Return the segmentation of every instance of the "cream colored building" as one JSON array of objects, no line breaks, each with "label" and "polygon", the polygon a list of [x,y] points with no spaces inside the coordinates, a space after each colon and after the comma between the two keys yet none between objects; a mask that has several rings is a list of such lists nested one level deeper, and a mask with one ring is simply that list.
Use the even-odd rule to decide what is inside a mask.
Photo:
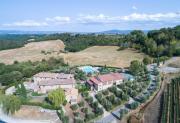
[{"label": "cream colored building", "polygon": [[87,83],[91,86],[91,89],[93,89],[97,91],[105,90],[106,89],[114,85],[118,85],[122,83],[123,81],[123,76],[119,73],[109,73],[111,74],[106,74],[93,77],[89,79]]},{"label": "cream colored building", "polygon": [[33,81],[36,86],[34,89],[35,92],[42,93],[46,93],[50,91],[58,88],[67,89],[75,88],[75,82],[74,75],[72,74],[56,73],[44,72],[40,72],[42,73],[39,73],[33,76]]}]

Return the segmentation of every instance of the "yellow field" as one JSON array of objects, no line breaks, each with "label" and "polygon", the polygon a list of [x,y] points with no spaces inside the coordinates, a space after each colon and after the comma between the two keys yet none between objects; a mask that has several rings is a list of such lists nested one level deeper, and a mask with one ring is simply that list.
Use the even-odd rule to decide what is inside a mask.
[{"label": "yellow field", "polygon": [[[65,50],[64,49],[64,45],[62,41],[58,40],[56,41],[50,41],[38,42],[30,43],[21,48],[14,49],[8,50],[0,51],[0,62],[7,63],[5,64],[10,64],[14,62],[16,60],[22,62],[20,61],[25,61],[29,60],[33,61],[42,60],[43,58],[48,59],[48,58],[53,56],[57,58],[58,57],[64,58],[65,62],[67,62],[71,65],[83,65],[87,64],[100,65],[105,65],[117,67],[128,67],[131,61],[134,60],[142,60],[145,54],[139,53],[135,50],[131,49],[127,49],[119,51],[117,51],[118,47],[116,46],[95,46],[91,47],[79,52],[73,53],[63,53],[59,51]],[[40,52],[43,51],[43,50],[47,52],[51,52],[51,54],[44,54]]]},{"label": "yellow field", "polygon": [[[62,41],[58,40],[54,41],[50,41],[36,42],[30,43],[21,48],[13,49],[8,50],[0,51],[0,62],[7,63],[5,64],[10,64],[14,62],[16,60],[22,62],[20,61],[25,61],[29,60],[33,61],[42,60],[43,58],[47,58],[46,59],[50,57],[55,55],[55,53],[59,52],[60,48],[62,50],[64,49],[64,45]],[[45,55],[40,52],[44,50],[45,51],[53,52],[53,53],[46,55]]]},{"label": "yellow field", "polygon": [[91,64],[96,65],[104,65],[118,67],[127,67],[129,66],[131,61],[134,60],[142,60],[144,56],[143,54],[139,53],[135,50],[131,49],[121,50],[122,51],[117,51],[118,47],[116,46],[94,46],[89,48],[88,48],[82,51],[75,53],[69,53],[65,55],[64,56],[65,61],[66,61],[71,65]]}]

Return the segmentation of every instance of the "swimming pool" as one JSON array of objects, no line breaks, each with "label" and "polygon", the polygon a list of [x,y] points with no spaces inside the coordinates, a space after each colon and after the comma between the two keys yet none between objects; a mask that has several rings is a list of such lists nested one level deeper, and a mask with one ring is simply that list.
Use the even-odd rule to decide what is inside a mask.
[{"label": "swimming pool", "polygon": [[83,72],[87,74],[92,73],[90,74],[97,72],[98,72],[98,67],[87,66],[83,66],[78,68],[83,71]]}]

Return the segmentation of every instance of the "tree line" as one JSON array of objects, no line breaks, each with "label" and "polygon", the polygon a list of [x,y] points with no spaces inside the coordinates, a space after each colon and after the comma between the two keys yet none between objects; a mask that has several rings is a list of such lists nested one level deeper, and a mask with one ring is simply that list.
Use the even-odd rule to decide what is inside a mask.
[{"label": "tree line", "polygon": [[63,59],[59,58],[60,59],[56,59],[52,57],[48,60],[45,60],[34,62],[29,61],[25,62],[18,63],[16,60],[14,63],[15,64],[7,65],[0,63],[0,84],[5,85],[5,86],[10,85],[16,83],[18,83],[24,80],[24,79],[32,77],[33,75],[39,72],[53,70],[51,69],[56,69],[60,67],[67,66],[67,64],[65,64]]},{"label": "tree line", "polygon": [[119,46],[120,50],[126,48],[134,48],[142,52],[154,57],[161,56],[166,56],[170,57],[176,55],[180,55],[180,26],[175,26],[177,27],[169,28],[164,28],[157,30],[152,30],[147,33],[147,34],[140,30],[135,30],[133,31],[128,34],[118,34],[114,35],[102,34],[79,34],[67,33],[55,34],[27,35],[0,35],[0,50],[20,47],[29,42],[35,41],[52,40],[61,39],[65,44],[66,45],[65,50],[72,52],[75,52],[83,50],[89,47],[98,45],[99,46]]}]

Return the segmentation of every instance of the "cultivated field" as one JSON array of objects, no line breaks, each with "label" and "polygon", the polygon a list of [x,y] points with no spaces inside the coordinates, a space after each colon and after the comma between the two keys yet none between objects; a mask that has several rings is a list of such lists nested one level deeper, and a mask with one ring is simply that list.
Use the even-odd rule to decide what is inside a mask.
[{"label": "cultivated field", "polygon": [[[134,60],[142,60],[145,54],[139,53],[135,50],[131,49],[127,49],[119,51],[117,51],[118,47],[116,46],[97,46],[91,47],[79,52],[75,53],[62,53],[61,51],[65,50],[64,49],[64,45],[62,41],[58,40],[55,41],[51,41],[37,42],[30,43],[21,48],[14,49],[8,50],[0,51],[0,62],[7,63],[5,64],[10,64],[14,62],[16,60],[22,62],[20,61],[25,61],[29,60],[34,61],[42,60],[43,58],[46,59],[53,56],[57,58],[57,57],[61,57],[64,58],[65,62],[67,62],[71,65],[81,65],[88,64],[101,65],[105,65],[119,67],[128,67],[131,61]],[[42,53],[42,51],[44,51],[47,53]]]},{"label": "cultivated field", "polygon": [[[10,64],[14,62],[16,60],[22,62],[20,61],[25,61],[29,60],[33,61],[42,60],[44,58],[48,58],[55,55],[55,53],[59,52],[59,50],[63,50],[64,49],[64,45],[62,41],[58,40],[54,41],[50,41],[36,42],[35,42],[27,44],[23,47],[22,48],[12,49],[8,50],[0,51],[0,62],[7,63],[5,64]],[[43,51],[43,50],[49,52],[53,52],[53,53],[45,55],[40,52]]]},{"label": "cultivated field", "polygon": [[134,60],[142,60],[144,56],[143,54],[137,52],[137,51],[130,49],[123,50],[121,51],[117,51],[118,47],[116,46],[94,46],[89,48],[88,48],[82,51],[75,53],[69,53],[65,55],[64,56],[65,61],[69,61],[67,62],[71,65],[89,64],[100,65],[104,65],[118,67],[128,67],[131,61]]}]

